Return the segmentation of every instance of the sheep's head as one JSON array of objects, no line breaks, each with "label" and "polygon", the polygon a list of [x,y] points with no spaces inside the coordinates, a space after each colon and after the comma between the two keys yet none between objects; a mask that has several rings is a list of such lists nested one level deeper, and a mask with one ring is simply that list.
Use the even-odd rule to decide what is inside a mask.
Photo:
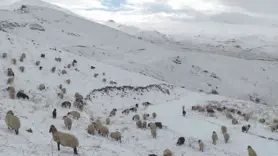
[{"label": "sheep's head", "polygon": [[63,116],[62,120],[63,118],[63,121],[66,117],[67,119],[67,116]]},{"label": "sheep's head", "polygon": [[10,110],[6,113],[9,114],[14,115],[13,111],[11,110]]},{"label": "sheep's head", "polygon": [[52,133],[57,131],[56,127],[53,125],[51,125],[49,131],[49,133],[53,132]]}]

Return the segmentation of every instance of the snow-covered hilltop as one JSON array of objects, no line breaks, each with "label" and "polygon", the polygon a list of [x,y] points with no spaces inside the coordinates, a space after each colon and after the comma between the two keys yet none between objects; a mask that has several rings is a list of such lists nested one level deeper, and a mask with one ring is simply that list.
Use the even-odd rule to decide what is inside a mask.
[{"label": "snow-covered hilltop", "polygon": [[[73,148],[61,146],[60,152],[49,131],[50,125],[54,125],[57,130],[75,135],[79,141],[78,152],[80,156],[133,156],[154,154],[162,156],[165,149],[171,150],[175,155],[214,156],[242,156],[248,154],[247,146],[251,146],[259,155],[277,155],[278,136],[277,132],[271,132],[270,126],[274,125],[278,117],[278,109],[275,105],[277,89],[277,64],[273,62],[251,61],[218,55],[176,51],[168,47],[146,41],[127,33],[78,17],[66,10],[40,1],[24,0],[4,7],[0,12],[0,64],[1,68],[0,115],[0,149],[2,154],[8,156],[65,156],[73,154]],[[122,143],[118,142],[110,137],[104,137],[99,134],[91,135],[87,132],[88,125],[98,120],[112,132],[119,131],[122,136]],[[156,128],[157,134],[156,139],[152,138],[150,127],[138,128],[132,117],[137,114],[142,118],[145,113],[151,115],[144,121],[149,122],[162,122],[163,128]],[[20,119],[21,125],[18,136],[13,130],[9,130],[5,122],[6,113],[10,110]],[[80,112],[80,119],[71,118],[73,122],[70,131],[64,126],[63,116],[74,110]],[[231,137],[228,143],[224,144],[224,139],[221,133],[221,125],[225,125]],[[216,145],[211,144],[211,135],[214,130],[218,135],[219,139]],[[251,124],[248,133],[241,133],[241,126]],[[179,146],[175,145],[179,137],[185,137],[184,145]],[[204,152],[199,151],[198,140],[202,140],[205,145]],[[71,102],[71,108],[64,108],[60,105],[65,101]],[[26,94],[30,99],[17,98],[18,92]],[[52,118],[53,109],[57,109],[57,119]],[[185,107],[186,115],[182,117],[182,106]],[[200,105],[196,111],[192,111],[192,106]],[[117,109],[115,115],[110,116],[112,109]],[[76,94],[83,95],[82,103]],[[230,112],[230,116],[225,113],[224,106]],[[135,105],[138,104],[137,112],[133,112]],[[214,113],[206,113],[211,107]],[[125,110],[129,110],[129,115],[121,112]],[[111,119],[110,124],[105,123],[107,118]],[[152,117],[153,111],[157,114],[156,118]],[[238,122],[233,124],[231,116]],[[143,103],[151,104],[146,107]],[[246,120],[248,115],[250,119]]]}]

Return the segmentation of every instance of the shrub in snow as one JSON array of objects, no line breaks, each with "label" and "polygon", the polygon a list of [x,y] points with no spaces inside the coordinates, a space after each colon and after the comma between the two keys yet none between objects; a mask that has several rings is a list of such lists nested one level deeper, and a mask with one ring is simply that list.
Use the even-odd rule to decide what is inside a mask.
[{"label": "shrub in snow", "polygon": [[94,76],[96,78],[97,78],[99,74],[95,73]]},{"label": "shrub in snow", "polygon": [[52,67],[51,71],[53,74],[56,70],[56,67]]},{"label": "shrub in snow", "polygon": [[41,25],[37,24],[29,24],[29,28],[32,30],[45,31],[45,30]]},{"label": "shrub in snow", "polygon": [[111,80],[109,83],[112,85],[118,84],[117,83]]},{"label": "shrub in snow", "polygon": [[95,67],[93,66],[91,66],[91,69],[95,69]]},{"label": "shrub in snow", "polygon": [[36,61],[35,65],[36,63],[36,66],[38,66],[40,65],[40,61]]},{"label": "shrub in snow", "polygon": [[236,119],[232,119],[232,123],[233,125],[238,124],[238,121]]},{"label": "shrub in snow", "polygon": [[26,129],[27,132],[32,133],[33,132],[31,128],[30,127],[27,131]]},{"label": "shrub in snow", "polygon": [[43,67],[41,66],[40,65],[39,70],[42,70]]},{"label": "shrub in snow", "polygon": [[38,90],[42,90],[40,91],[45,90],[45,88],[46,88],[44,84],[40,84],[38,88],[40,89]]},{"label": "shrub in snow", "polygon": [[21,72],[24,72],[25,69],[24,66],[20,66],[19,68]]},{"label": "shrub in snow", "polygon": [[59,58],[55,58],[55,61],[60,62],[61,62],[61,58],[57,57]]},{"label": "shrub in snow", "polygon": [[17,62],[16,59],[12,59],[12,64],[15,65],[16,65]]},{"label": "shrub in snow", "polygon": [[69,64],[68,63],[67,68],[70,68],[71,66],[71,64]]},{"label": "shrub in snow", "polygon": [[62,74],[67,74],[67,72],[64,68],[62,71]]},{"label": "shrub in snow", "polygon": [[22,63],[23,61],[26,57],[26,55],[27,54],[23,53],[20,58],[21,59],[19,59]]},{"label": "shrub in snow", "polygon": [[2,56],[2,58],[7,58],[7,53],[3,53]]},{"label": "shrub in snow", "polygon": [[64,88],[63,87],[61,83],[58,87],[60,89]]},{"label": "shrub in snow", "polygon": [[71,82],[70,78],[69,80],[68,78],[66,81],[67,84],[70,84]]},{"label": "shrub in snow", "polygon": [[213,89],[211,92],[211,94],[220,94],[215,90]]},{"label": "shrub in snow", "polygon": [[63,93],[58,93],[57,96],[61,99],[63,99],[64,95]]},{"label": "shrub in snow", "polygon": [[41,54],[41,58],[45,58],[45,54]]},{"label": "shrub in snow", "polygon": [[12,84],[14,81],[14,77],[10,77],[9,79],[8,77],[7,84]]},{"label": "shrub in snow", "polygon": [[102,75],[105,76],[105,72],[103,72]]},{"label": "shrub in snow", "polygon": [[106,78],[103,78],[102,81],[105,82],[107,81]]},{"label": "shrub in snow", "polygon": [[76,66],[75,65],[77,62],[78,61],[74,60],[73,59],[72,66]]}]

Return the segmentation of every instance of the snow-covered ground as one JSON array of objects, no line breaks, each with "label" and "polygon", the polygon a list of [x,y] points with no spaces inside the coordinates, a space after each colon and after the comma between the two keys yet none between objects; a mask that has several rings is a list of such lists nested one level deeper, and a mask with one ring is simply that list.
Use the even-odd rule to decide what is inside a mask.
[{"label": "snow-covered ground", "polygon": [[[278,115],[278,109],[275,105],[277,86],[277,64],[273,62],[251,61],[219,55],[174,51],[162,46],[155,45],[122,32],[72,15],[67,14],[56,8],[42,2],[26,0],[5,8],[9,10],[0,10],[0,54],[7,53],[7,58],[0,58],[1,73],[0,114],[0,149],[2,154],[8,156],[65,156],[73,154],[73,149],[63,146],[59,152],[49,130],[51,124],[55,125],[58,130],[73,134],[79,139],[80,145],[78,149],[80,156],[89,156],[93,155],[106,156],[130,156],[147,155],[153,153],[161,156],[164,149],[169,148],[175,155],[218,156],[238,156],[247,155],[247,145],[253,146],[258,155],[277,155],[278,133],[270,131],[269,125],[257,122],[261,118],[265,118],[270,125]],[[234,115],[239,121],[239,125],[232,125],[231,120],[227,119],[224,114],[217,112],[215,117],[208,117],[206,113],[191,111],[191,105],[205,105],[211,102],[238,109],[245,113],[254,113],[248,122],[243,120],[241,116]],[[122,133],[122,143],[117,142],[109,137],[105,138],[99,135],[89,135],[86,130],[92,119],[100,118],[103,122],[113,108],[117,108],[117,115],[111,118],[111,124],[107,126],[111,132],[118,130]],[[162,122],[165,127],[157,130],[157,139],[152,138],[149,128],[145,129],[138,129],[132,117],[135,113],[124,115],[120,112],[135,105],[139,104],[138,114],[157,112],[157,119],[150,117],[147,122]],[[85,107],[81,114],[81,118],[77,120],[73,119],[73,125],[71,130],[65,129],[62,117],[72,110],[79,110],[74,107],[70,109],[60,107],[61,103],[67,100],[73,103],[76,91],[87,98]],[[14,85],[16,91],[22,90],[30,96],[30,100],[10,99],[7,90],[7,68],[12,68],[15,74]],[[7,110],[11,110],[21,119],[21,127],[18,135],[8,129],[4,121]],[[260,103],[243,101],[218,95],[206,94],[214,88],[222,95],[249,100],[249,93],[261,99]],[[220,125],[227,125],[231,138],[228,144],[224,144],[220,129]],[[211,131],[216,131],[219,137],[219,142],[215,146],[211,144]],[[58,87],[61,83],[66,90],[65,97],[61,99],[56,95],[61,91]],[[249,133],[241,133],[242,124],[251,124]],[[198,151],[198,142],[200,138],[205,144],[205,152]],[[176,146],[177,139],[181,136],[185,137],[186,141],[183,146]],[[52,119],[51,115],[53,108],[57,109],[57,119]],[[147,108],[142,107],[142,103],[147,101],[153,104]],[[19,59],[22,53],[26,53],[26,59],[21,63]],[[44,84],[47,89],[41,91],[37,88],[40,84]],[[183,118],[181,111],[184,104],[187,114]],[[67,67],[74,60],[78,61],[75,67]],[[23,9],[18,9],[22,4],[32,4]],[[19,70],[20,65],[26,69],[23,73]],[[17,59],[17,64],[12,64],[12,58]],[[52,67],[56,67],[56,72],[51,72]],[[30,127],[34,133],[26,132]],[[61,58],[61,62],[55,61],[57,57]],[[195,92],[191,90],[203,90],[203,92]],[[40,65],[36,66],[36,61],[40,61]],[[67,74],[62,74],[62,70],[66,70]],[[45,58],[41,58],[41,54],[45,54]],[[65,83],[69,78],[70,84]],[[260,104],[265,103],[273,105]]]}]

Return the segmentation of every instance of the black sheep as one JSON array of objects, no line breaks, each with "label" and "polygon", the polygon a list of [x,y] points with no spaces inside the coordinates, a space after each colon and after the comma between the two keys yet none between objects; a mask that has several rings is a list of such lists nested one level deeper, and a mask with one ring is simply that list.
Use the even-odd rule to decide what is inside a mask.
[{"label": "black sheep", "polygon": [[131,107],[133,108],[128,109],[133,112],[137,112],[137,108],[135,107]]},{"label": "black sheep", "polygon": [[129,114],[129,109],[126,109],[122,111],[122,114]]},{"label": "black sheep", "polygon": [[249,125],[245,125],[243,126],[242,127],[242,132],[246,132],[246,134],[251,126]]},{"label": "black sheep", "polygon": [[45,54],[41,54],[41,58],[45,58]]},{"label": "black sheep", "polygon": [[176,144],[178,146],[183,145],[185,141],[185,138],[183,137],[179,137],[179,138]]},{"label": "black sheep", "polygon": [[161,129],[162,129],[162,123],[160,122],[155,122],[156,127],[157,127]]},{"label": "black sheep", "polygon": [[29,96],[22,92],[18,92],[16,96],[17,96],[18,99],[22,98],[25,99],[29,99]]},{"label": "black sheep", "polygon": [[64,101],[61,105],[61,107],[67,108],[65,107],[71,108],[71,103],[69,101]]},{"label": "black sheep", "polygon": [[53,119],[55,119],[57,115],[56,109],[54,109],[52,113]]},{"label": "black sheep", "polygon": [[215,113],[215,111],[213,109],[209,108],[207,108],[207,113]]},{"label": "black sheep", "polygon": [[140,106],[137,104],[135,104],[135,107],[138,108]]}]

